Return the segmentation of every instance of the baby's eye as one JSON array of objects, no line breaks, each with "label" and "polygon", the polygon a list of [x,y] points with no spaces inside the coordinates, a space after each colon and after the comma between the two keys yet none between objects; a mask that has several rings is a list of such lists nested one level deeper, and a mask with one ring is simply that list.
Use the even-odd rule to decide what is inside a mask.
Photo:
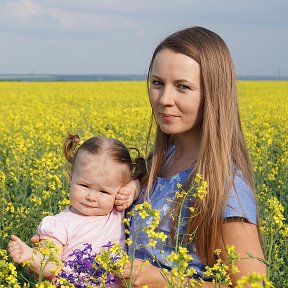
[{"label": "baby's eye", "polygon": [[84,184],[79,184],[80,186],[85,188],[89,188],[88,185]]},{"label": "baby's eye", "polygon": [[108,195],[110,194],[106,191],[103,190],[99,191],[100,193],[104,194],[108,194]]}]

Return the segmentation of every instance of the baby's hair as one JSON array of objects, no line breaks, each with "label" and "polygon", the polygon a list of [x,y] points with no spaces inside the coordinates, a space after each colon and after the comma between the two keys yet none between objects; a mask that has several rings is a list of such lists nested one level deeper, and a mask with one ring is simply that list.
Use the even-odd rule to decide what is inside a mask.
[{"label": "baby's hair", "polygon": [[135,157],[134,163],[132,163],[134,169],[133,170],[133,176],[132,174],[133,179],[137,179],[141,180],[142,179],[146,176],[147,172],[147,168],[145,159],[141,156],[140,152],[137,148],[131,147],[130,146],[129,150],[135,150],[137,153],[137,157]]},{"label": "baby's hair", "polygon": [[[109,138],[102,136],[95,136],[87,140],[78,147],[81,138],[77,135],[69,134],[64,143],[64,153],[66,158],[71,164],[71,172],[73,172],[74,166],[78,155],[80,151],[87,152],[93,154],[107,153],[113,162],[126,165],[129,169],[130,179],[141,179],[147,174],[146,167],[146,162],[144,158],[140,156],[139,150],[135,148],[128,148],[120,141],[113,138]],[[137,150],[138,154],[134,161],[132,161],[129,151],[129,149]]]}]

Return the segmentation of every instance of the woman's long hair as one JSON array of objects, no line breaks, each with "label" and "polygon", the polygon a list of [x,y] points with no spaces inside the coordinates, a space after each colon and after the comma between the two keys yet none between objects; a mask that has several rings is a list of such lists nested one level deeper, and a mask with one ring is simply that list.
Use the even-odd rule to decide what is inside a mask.
[{"label": "woman's long hair", "polygon": [[[188,182],[191,186],[196,173],[200,173],[208,184],[208,193],[204,200],[193,199],[193,205],[197,210],[197,214],[187,224],[186,233],[191,234],[196,231],[195,241],[197,254],[204,263],[209,264],[214,263],[213,251],[216,247],[218,237],[222,235],[221,228],[223,221],[223,215],[235,175],[235,171],[239,169],[248,185],[254,190],[253,174],[241,126],[238,107],[236,89],[236,80],[233,62],[228,48],[222,38],[215,33],[202,27],[192,27],[174,33],[161,42],[155,50],[150,63],[147,82],[149,92],[149,80],[155,57],[163,49],[169,49],[177,53],[183,54],[195,60],[200,66],[200,73],[201,89],[204,97],[202,124],[201,122],[202,136],[199,157]],[[163,133],[157,123],[155,142],[149,167],[149,176],[146,180],[147,186],[147,194],[151,193],[154,182],[164,163],[168,147],[173,143],[173,136]]]}]

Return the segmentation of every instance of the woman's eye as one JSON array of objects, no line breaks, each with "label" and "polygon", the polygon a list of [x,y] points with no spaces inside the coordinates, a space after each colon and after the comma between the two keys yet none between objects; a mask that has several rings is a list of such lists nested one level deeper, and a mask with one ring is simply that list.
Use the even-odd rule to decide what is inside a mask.
[{"label": "woman's eye", "polygon": [[161,86],[163,83],[160,81],[156,80],[152,80],[151,84],[154,86]]},{"label": "woman's eye", "polygon": [[182,85],[177,86],[180,88],[178,89],[185,90],[191,90],[191,88],[189,86],[181,84]]}]

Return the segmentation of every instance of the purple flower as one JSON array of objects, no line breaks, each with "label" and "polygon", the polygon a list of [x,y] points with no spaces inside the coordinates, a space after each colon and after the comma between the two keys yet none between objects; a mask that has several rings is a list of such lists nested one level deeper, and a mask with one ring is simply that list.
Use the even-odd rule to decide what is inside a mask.
[{"label": "purple flower", "polygon": [[[64,278],[74,285],[77,288],[85,288],[88,284],[96,286],[101,284],[100,277],[106,275],[106,284],[113,284],[118,280],[114,278],[112,273],[106,271],[100,264],[95,262],[96,255],[101,254],[93,252],[91,244],[85,242],[83,250],[75,249],[69,256],[72,260],[63,261],[64,267],[70,267],[71,273],[67,274],[62,270],[57,279]],[[101,246],[109,251],[113,244],[109,241],[106,245]],[[111,257],[111,261],[114,261],[120,258],[119,257]],[[56,282],[59,288],[60,284]]]}]

